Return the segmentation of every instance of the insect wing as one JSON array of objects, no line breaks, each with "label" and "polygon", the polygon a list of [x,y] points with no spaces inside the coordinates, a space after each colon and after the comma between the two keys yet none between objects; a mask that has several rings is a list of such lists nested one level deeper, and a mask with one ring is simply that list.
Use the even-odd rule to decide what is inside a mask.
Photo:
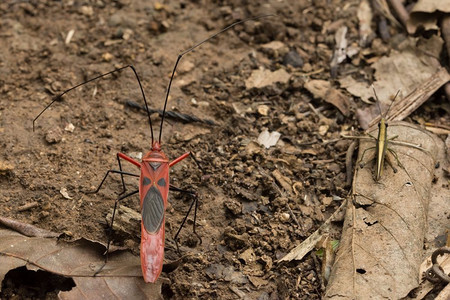
[{"label": "insect wing", "polygon": [[155,282],[159,276],[162,270],[164,255],[165,215],[165,210],[167,206],[167,200],[169,188],[168,179],[168,174],[169,168],[168,163],[152,162],[145,162],[141,169],[140,189],[141,209],[142,218],[141,225],[141,247],[140,251],[142,272],[146,282]]}]

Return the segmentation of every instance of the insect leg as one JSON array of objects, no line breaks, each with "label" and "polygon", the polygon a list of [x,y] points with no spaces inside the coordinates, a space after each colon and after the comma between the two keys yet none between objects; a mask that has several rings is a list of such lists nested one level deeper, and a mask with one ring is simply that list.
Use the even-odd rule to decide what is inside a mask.
[{"label": "insect leg", "polygon": [[387,139],[389,141],[391,141],[399,137],[397,136],[399,135],[396,135]]},{"label": "insect leg", "polygon": [[[127,172],[116,170],[108,170],[103,179],[98,187],[95,191],[89,191],[84,193],[90,194],[97,193],[100,189],[108,176],[111,173],[115,173],[123,175],[121,176],[126,175],[136,177],[140,177],[140,175]],[[122,192],[121,194],[123,194]]]},{"label": "insect leg", "polygon": [[110,224],[109,229],[108,239],[106,251],[105,253],[106,255],[104,264],[94,273],[94,277],[95,276],[102,271],[108,261],[109,255],[109,250],[111,242],[111,238],[113,227],[114,220],[116,211],[117,210],[117,206],[120,200],[124,199],[133,195],[139,192],[139,190],[136,190],[134,191],[121,196],[116,199]]},{"label": "insect leg", "polygon": [[[361,168],[363,168],[365,164],[363,161],[364,156],[367,151],[370,150],[377,148],[374,146],[375,147],[370,147],[364,150],[361,156],[361,159],[359,160],[359,164]],[[375,151],[372,156],[371,154],[369,161],[373,160],[375,156]]]},{"label": "insect leg", "polygon": [[190,156],[194,161],[197,165],[200,170],[201,170],[204,175],[206,173],[198,161],[195,157],[194,153],[191,151],[189,151],[179,157],[175,159],[171,162],[169,163],[169,167],[171,167],[179,162],[183,160],[187,157]]},{"label": "insect leg", "polygon": [[193,233],[196,235],[200,242],[200,244],[202,243],[202,239],[201,238],[196,231],[196,223],[198,204],[198,196],[196,192],[191,190],[186,190],[170,185],[169,188],[172,191],[189,194],[190,196],[194,198],[177,232],[174,237],[174,240],[177,248],[177,252],[180,252],[177,240],[178,236],[186,221],[195,203],[194,214],[193,229]]},{"label": "insect leg", "polygon": [[398,171],[396,167],[394,166],[393,159],[393,155],[392,153],[388,151],[387,153],[386,151],[386,155],[385,159],[389,166],[393,169],[394,173],[397,173]]},{"label": "insect leg", "polygon": [[[117,159],[120,171],[122,172],[122,168],[120,158],[124,159],[129,162],[139,167],[140,169],[140,163],[136,161],[122,153],[118,152],[120,153],[117,153]],[[125,193],[126,191],[126,189],[123,175],[125,174],[121,173],[121,178],[123,189],[123,190],[119,195],[119,196]]]},{"label": "insect leg", "polygon": [[387,148],[389,154],[390,152],[394,157],[397,163],[397,165],[401,167],[402,168],[404,168],[400,161],[396,152],[390,148]]}]

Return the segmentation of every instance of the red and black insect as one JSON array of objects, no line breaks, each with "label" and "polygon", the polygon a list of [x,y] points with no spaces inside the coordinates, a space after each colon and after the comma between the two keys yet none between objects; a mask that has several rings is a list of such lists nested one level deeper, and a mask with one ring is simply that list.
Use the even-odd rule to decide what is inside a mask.
[{"label": "red and black insect", "polygon": [[[174,66],[167,89],[160,125],[159,140],[154,140],[153,129],[148,105],[140,79],[134,67],[129,65],[98,76],[75,86],[58,95],[39,113],[33,121],[33,132],[35,125],[35,121],[56,101],[69,92],[83,85],[124,69],[129,68],[133,71],[139,85],[147,113],[151,134],[151,149],[139,162],[122,153],[117,153],[117,158],[119,170],[108,170],[100,184],[93,193],[97,193],[110,173],[120,174],[123,190],[115,202],[110,228],[113,224],[118,202],[139,192],[142,219],[141,224],[141,247],[140,251],[142,272],[145,282],[155,282],[159,276],[162,270],[164,254],[165,232],[165,215],[169,190],[187,193],[193,196],[193,200],[174,238],[175,242],[189,214],[194,206],[194,214],[193,231],[201,241],[195,229],[198,204],[198,198],[195,192],[181,189],[169,184],[169,168],[190,156],[195,160],[194,156],[187,152],[171,162],[161,149],[162,129],[171,86],[178,64],[183,56],[216,36],[237,25],[247,21],[267,17],[272,15],[264,15],[236,22],[190,48],[179,54]],[[139,177],[139,189],[127,193],[123,176],[130,176]],[[140,169],[140,175],[122,171],[121,159],[130,162]],[[106,254],[111,243],[109,238]],[[95,273],[98,274],[104,266]],[[109,256],[106,256],[106,263]]]}]

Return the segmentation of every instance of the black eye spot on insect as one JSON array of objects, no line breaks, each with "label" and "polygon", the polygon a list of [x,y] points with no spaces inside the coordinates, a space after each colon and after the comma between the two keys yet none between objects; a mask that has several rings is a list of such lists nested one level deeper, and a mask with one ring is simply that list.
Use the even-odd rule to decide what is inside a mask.
[{"label": "black eye spot on insect", "polygon": [[166,182],[164,178],[160,178],[162,179],[159,179],[157,183],[159,186],[164,187],[166,186]]},{"label": "black eye spot on insect", "polygon": [[143,185],[148,185],[152,182],[151,181],[149,178],[145,177],[144,177],[143,181]]}]

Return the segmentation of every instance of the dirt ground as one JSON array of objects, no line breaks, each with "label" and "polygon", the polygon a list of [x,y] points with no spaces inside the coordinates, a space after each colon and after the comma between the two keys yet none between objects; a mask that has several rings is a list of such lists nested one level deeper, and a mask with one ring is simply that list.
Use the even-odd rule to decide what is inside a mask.
[{"label": "dirt ground", "polygon": [[[236,299],[244,295],[252,299],[319,299],[324,291],[320,259],[313,252],[299,262],[279,264],[278,260],[312,233],[332,214],[349,192],[345,179],[345,153],[350,142],[340,138],[341,131],[359,128],[354,116],[344,117],[334,106],[315,98],[302,86],[309,78],[330,80],[330,65],[334,44],[334,29],[324,30],[324,25],[341,19],[348,26],[350,39],[357,35],[356,1],[266,1],[172,1],[164,2],[133,0],[101,1],[52,1],[46,0],[10,1],[0,3],[0,160],[3,170],[0,176],[0,210],[2,215],[60,233],[65,232],[67,241],[82,237],[107,242],[106,215],[111,212],[121,187],[120,177],[112,174],[98,194],[87,194],[98,186],[107,170],[117,168],[116,153],[121,152],[136,158],[150,150],[151,137],[146,114],[125,104],[128,100],[144,104],[131,68],[84,86],[67,94],[40,117],[33,132],[32,121],[55,95],[99,74],[130,64],[137,69],[151,109],[162,109],[167,85],[178,53],[232,23],[250,16],[272,13],[277,15],[239,25],[183,57],[175,78],[168,103],[168,110],[215,121],[215,125],[182,121],[168,117],[164,124],[161,143],[166,156],[173,159],[191,150],[204,170],[204,175],[191,158],[173,166],[170,172],[171,183],[178,187],[199,192],[198,232],[202,239],[201,245],[192,233],[192,214],[179,237],[184,260],[173,272],[161,274],[171,281],[162,287],[165,298]],[[172,192],[166,214],[166,261],[179,259],[172,239],[191,202],[191,197]],[[18,276],[3,288],[1,298],[54,298],[59,289],[32,288]],[[290,75],[289,83],[275,83],[263,88],[248,89],[244,83],[257,68],[287,71]],[[139,227],[128,233],[114,234],[114,242],[139,255]],[[276,40],[300,54],[297,67],[285,64],[284,53],[262,46]],[[280,132],[281,138],[276,146],[266,149],[254,142],[264,129]],[[139,212],[139,197],[135,195],[120,203]],[[160,130],[158,113],[152,113],[155,140]],[[137,178],[126,178],[127,188],[130,192],[138,187]],[[124,170],[137,173],[137,168],[124,162]],[[427,108],[415,112],[427,119]],[[34,207],[19,211],[26,203],[35,203]],[[429,106],[443,100],[439,93]],[[340,239],[337,230],[333,239]]]}]

